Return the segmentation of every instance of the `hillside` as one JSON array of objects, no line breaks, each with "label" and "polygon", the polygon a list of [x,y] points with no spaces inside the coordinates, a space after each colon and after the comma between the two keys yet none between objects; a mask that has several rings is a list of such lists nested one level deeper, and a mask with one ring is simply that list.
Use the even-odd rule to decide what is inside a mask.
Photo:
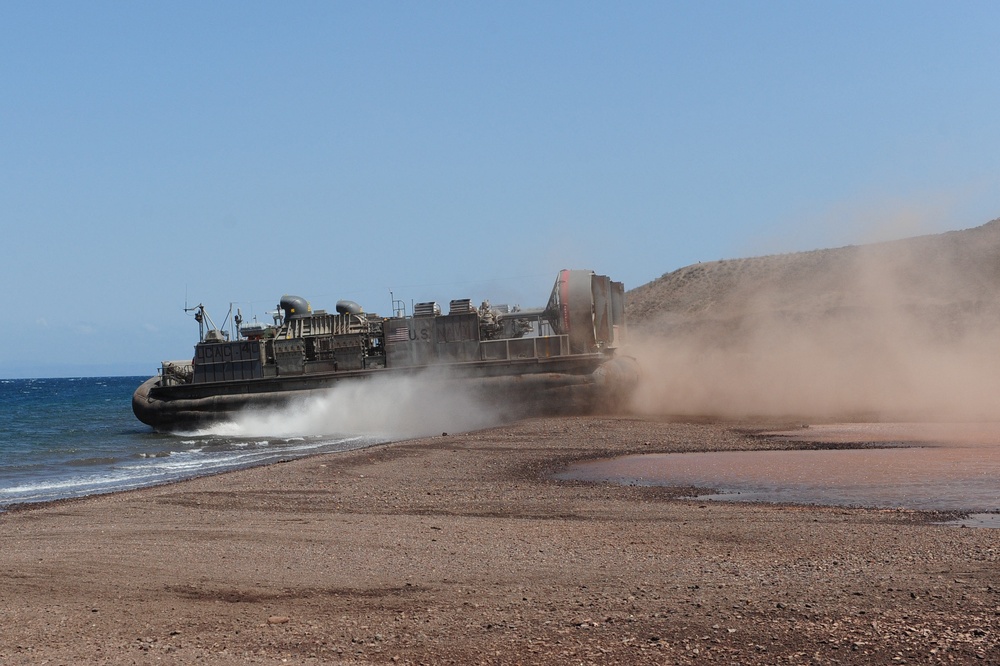
[{"label": "hillside", "polygon": [[1000,219],[976,228],[867,245],[694,264],[677,270],[627,293],[632,353],[644,363],[647,388],[638,401],[644,411],[720,414],[813,414],[835,416],[847,414],[977,418],[1000,418]]},{"label": "hillside", "polygon": [[972,310],[978,308],[995,309],[1000,295],[1000,218],[976,228],[868,245],[701,263],[681,268],[628,292],[628,320],[632,326],[644,327],[695,320],[740,318],[765,311],[817,316],[852,308],[885,307]]}]

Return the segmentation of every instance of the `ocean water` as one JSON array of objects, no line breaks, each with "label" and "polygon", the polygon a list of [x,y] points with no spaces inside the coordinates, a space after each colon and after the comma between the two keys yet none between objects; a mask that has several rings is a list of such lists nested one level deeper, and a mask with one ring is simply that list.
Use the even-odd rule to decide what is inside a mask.
[{"label": "ocean water", "polygon": [[60,499],[141,487],[322,452],[350,450],[386,441],[386,437],[373,434],[267,434],[267,428],[256,433],[227,424],[212,430],[173,434],[156,433],[133,417],[130,397],[144,377],[106,377],[102,378],[0,379],[0,510],[13,504]]}]

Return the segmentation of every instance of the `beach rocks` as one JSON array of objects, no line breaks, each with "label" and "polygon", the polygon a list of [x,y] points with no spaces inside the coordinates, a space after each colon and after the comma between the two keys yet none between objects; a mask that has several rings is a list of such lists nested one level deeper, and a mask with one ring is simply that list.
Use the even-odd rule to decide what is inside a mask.
[{"label": "beach rocks", "polygon": [[0,607],[0,663],[153,663],[264,664],[287,663],[581,663],[622,664],[990,663],[997,651],[1000,604],[1000,552],[995,531],[933,525],[933,514],[863,509],[691,502],[685,489],[554,481],[552,475],[573,461],[633,453],[757,449],[772,444],[753,433],[776,424],[697,424],[629,419],[576,418],[534,420],[479,432],[410,441],[156,487],[0,515],[0,572],[4,602]]}]

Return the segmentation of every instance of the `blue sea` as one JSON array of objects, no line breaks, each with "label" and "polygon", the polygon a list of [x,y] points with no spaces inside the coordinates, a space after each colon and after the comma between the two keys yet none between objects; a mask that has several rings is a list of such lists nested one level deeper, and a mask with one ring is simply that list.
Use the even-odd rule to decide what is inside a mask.
[{"label": "blue sea", "polygon": [[106,377],[100,378],[0,379],[0,510],[13,504],[46,501],[130,489],[324,452],[354,449],[387,440],[374,434],[300,434],[274,427],[238,428],[226,423],[213,430],[172,434],[156,433],[136,419],[131,410],[131,395],[144,377]]}]

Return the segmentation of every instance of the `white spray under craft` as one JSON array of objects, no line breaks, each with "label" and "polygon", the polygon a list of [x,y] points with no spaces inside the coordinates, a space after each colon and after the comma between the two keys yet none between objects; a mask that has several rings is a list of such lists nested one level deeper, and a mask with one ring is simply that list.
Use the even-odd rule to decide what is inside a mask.
[{"label": "white spray under craft", "polygon": [[624,285],[588,270],[562,270],[545,307],[531,310],[490,305],[486,300],[477,308],[469,299],[453,300],[446,315],[436,302],[415,304],[411,316],[401,312],[389,317],[367,314],[353,301],[338,301],[335,313],[313,311],[305,298],[283,296],[273,326],[256,323],[238,326],[234,339],[213,325],[205,332],[207,314],[200,305],[195,315],[202,332],[192,360],[163,362],[159,372],[137,388],[131,401],[137,419],[159,430],[172,430],[230,419],[240,410],[281,406],[348,381],[420,375],[432,371],[436,380],[459,384],[462,391],[503,408],[510,416],[614,410],[622,405],[638,382],[639,370],[633,358],[615,353],[626,338]]}]

